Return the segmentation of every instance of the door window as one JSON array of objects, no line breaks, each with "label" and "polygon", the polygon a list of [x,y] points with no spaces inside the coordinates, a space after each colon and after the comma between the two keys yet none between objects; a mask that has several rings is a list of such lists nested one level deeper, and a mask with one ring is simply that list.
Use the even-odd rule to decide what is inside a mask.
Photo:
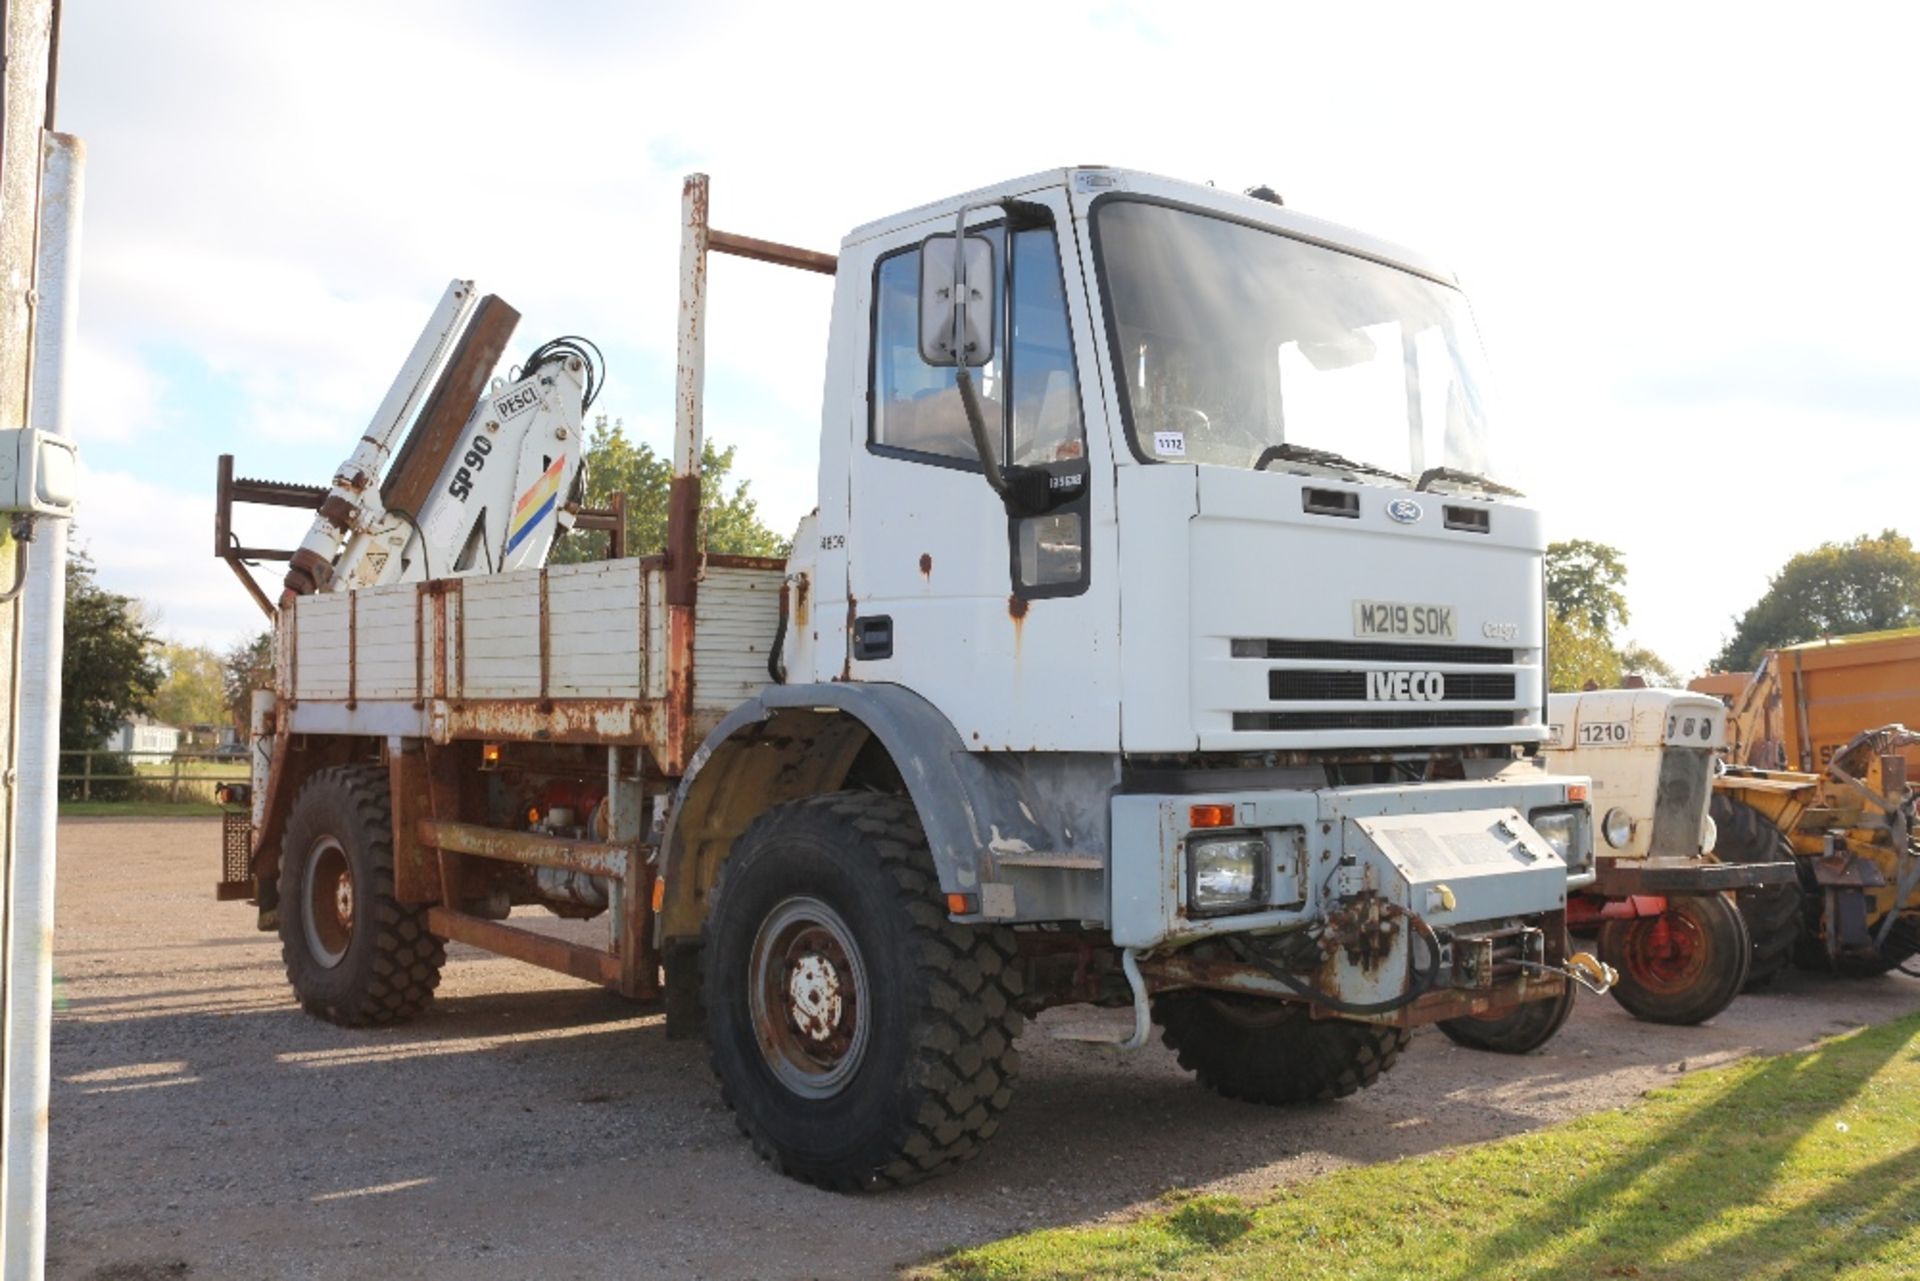
[{"label": "door window", "polygon": [[[1003,339],[1004,315],[997,309],[994,321],[994,358],[974,373],[986,427],[999,459],[1030,466],[1083,458],[1084,430],[1070,340],[1057,240],[1051,227],[1015,233],[1011,353]],[[927,365],[920,357],[918,342],[919,246],[882,258],[876,274],[870,432],[876,452],[978,466],[977,453],[958,390],[956,369]],[[992,242],[997,271],[1004,265],[1005,228],[997,225],[976,232]]]}]

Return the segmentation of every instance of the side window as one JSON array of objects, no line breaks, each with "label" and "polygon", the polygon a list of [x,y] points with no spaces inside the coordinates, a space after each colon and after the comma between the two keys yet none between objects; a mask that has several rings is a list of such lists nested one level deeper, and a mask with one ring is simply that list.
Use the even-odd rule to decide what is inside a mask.
[{"label": "side window", "polygon": [[1014,336],[1011,369],[1013,396],[1011,461],[1016,464],[1039,465],[1083,458],[1084,452],[1079,393],[1075,373],[1057,242],[1052,229],[1021,231],[1014,236],[1015,265],[1012,316]]},{"label": "side window", "polygon": [[[994,360],[974,372],[985,421],[999,457],[1017,464],[1041,466],[1084,458],[1084,436],[1057,243],[1051,228],[1016,232],[1011,320],[1014,338],[1010,358],[1003,338],[1004,314],[995,314]],[[930,366],[921,361],[918,345],[919,248],[914,247],[883,258],[876,274],[871,400],[871,440],[875,446],[969,463],[978,459],[952,368]],[[993,243],[996,271],[1004,264],[1005,228],[996,226],[980,231]]]},{"label": "side window", "polygon": [[[917,247],[883,258],[877,271],[873,333],[872,443],[879,446],[976,464],[977,453],[965,414],[954,368],[929,366],[921,359],[918,344],[918,295],[921,253]],[[974,373],[991,439],[999,439],[1003,400],[1000,319],[995,315],[994,360]],[[981,232],[993,242],[996,268],[1002,262],[1003,228],[993,227]]]}]

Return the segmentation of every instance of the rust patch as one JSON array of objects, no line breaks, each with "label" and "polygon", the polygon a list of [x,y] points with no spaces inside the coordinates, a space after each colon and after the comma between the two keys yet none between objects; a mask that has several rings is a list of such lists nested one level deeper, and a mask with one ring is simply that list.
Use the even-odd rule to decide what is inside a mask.
[{"label": "rust patch", "polygon": [[933,562],[931,555],[923,552],[919,558],[919,568],[923,579],[930,578]]},{"label": "rust patch", "polygon": [[808,628],[810,616],[809,604],[810,600],[810,576],[802,571],[795,576],[793,602],[793,617],[797,631]]},{"label": "rust patch", "polygon": [[1026,617],[1029,607],[1029,603],[1016,595],[1009,595],[1008,612],[1011,619],[1017,623],[1021,622]]}]

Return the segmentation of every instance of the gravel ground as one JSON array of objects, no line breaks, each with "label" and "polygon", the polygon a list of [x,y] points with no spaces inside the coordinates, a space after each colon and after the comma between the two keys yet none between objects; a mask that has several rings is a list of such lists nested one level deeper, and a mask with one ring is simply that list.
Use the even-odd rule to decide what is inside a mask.
[{"label": "gravel ground", "polygon": [[1818,1037],[1920,1008],[1920,982],[1897,977],[1847,984],[1792,975],[1698,1029],[1633,1023],[1611,1000],[1586,998],[1546,1052],[1520,1060],[1465,1051],[1424,1030],[1394,1072],[1360,1097],[1331,1105],[1272,1111],[1220,1100],[1198,1089],[1159,1046],[1137,1053],[1049,1039],[1047,1028],[1087,1016],[1056,1011],[1024,1036],[1021,1085],[998,1138],[958,1175],[901,1193],[855,1199],[822,1193],[770,1174],[734,1131],[696,1045],[665,1042],[658,1015],[564,977],[455,946],[435,1010],[408,1027],[371,1033],[333,1028],[302,1015],[285,989],[274,938],[253,932],[250,907],[212,901],[219,830],[212,820],[72,820],[62,823],[53,1069],[49,1276],[100,1281],[188,1277],[758,1278],[883,1276],[941,1249],[1035,1227],[1122,1213],[1175,1187],[1250,1192],[1331,1168],[1507,1135],[1630,1100],[1678,1072],[1802,1046]]}]

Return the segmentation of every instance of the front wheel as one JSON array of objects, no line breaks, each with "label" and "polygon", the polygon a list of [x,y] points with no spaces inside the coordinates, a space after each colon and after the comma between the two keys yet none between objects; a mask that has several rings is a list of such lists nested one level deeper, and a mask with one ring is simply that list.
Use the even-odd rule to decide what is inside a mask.
[{"label": "front wheel", "polygon": [[833,1190],[855,1191],[914,1182],[965,1160],[994,1132],[1011,1095],[1021,1017],[1013,1005],[1021,990],[1010,932],[948,921],[930,852],[910,801],[893,796],[848,791],[782,805],[761,816],[737,839],[715,887],[701,952],[712,1065],[739,1126],[765,1158],[792,1177]]},{"label": "front wheel", "polygon": [[1574,982],[1568,978],[1561,992],[1550,998],[1530,1001],[1504,1014],[1488,1016],[1466,1016],[1440,1021],[1436,1025],[1450,1040],[1464,1047],[1495,1053],[1522,1055],[1540,1049],[1558,1033],[1571,1013],[1575,999]]},{"label": "front wheel", "polygon": [[1601,956],[1620,973],[1611,995],[1636,1019],[1672,1025],[1695,1025],[1714,1017],[1728,1006],[1744,987],[1753,950],[1740,909],[1723,894],[1672,896],[1663,915],[1605,922],[1600,937]]},{"label": "front wheel", "polygon": [[1339,1099],[1369,1086],[1393,1066],[1410,1038],[1405,1029],[1343,1020],[1315,1020],[1307,1007],[1299,1003],[1186,989],[1155,997],[1152,1016],[1162,1028],[1162,1041],[1203,1087],[1228,1098],[1272,1106]]}]

